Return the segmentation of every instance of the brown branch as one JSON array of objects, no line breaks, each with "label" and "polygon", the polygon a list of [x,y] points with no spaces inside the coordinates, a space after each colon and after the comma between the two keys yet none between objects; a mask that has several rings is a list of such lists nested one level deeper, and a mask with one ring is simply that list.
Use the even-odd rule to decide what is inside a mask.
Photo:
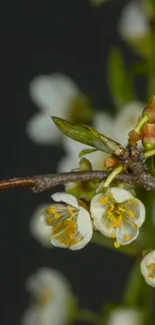
[{"label": "brown branch", "polygon": [[35,177],[25,177],[21,178],[14,178],[5,180],[1,180],[0,183],[0,190],[12,188],[21,187],[30,187],[34,186],[36,181]]},{"label": "brown branch", "polygon": [[[106,179],[109,174],[109,171],[88,171],[86,172],[69,172],[57,174],[42,175],[30,177],[20,178],[16,178],[0,181],[0,189],[7,189],[15,187],[31,187],[33,192],[38,193],[54,187],[58,185],[63,184],[70,182],[81,182],[91,180],[98,180],[102,181]],[[143,188],[149,190],[155,191],[155,178],[151,175],[146,172],[141,173],[136,175],[130,174],[120,174],[116,176],[115,180],[119,181],[125,184],[129,184]]]}]

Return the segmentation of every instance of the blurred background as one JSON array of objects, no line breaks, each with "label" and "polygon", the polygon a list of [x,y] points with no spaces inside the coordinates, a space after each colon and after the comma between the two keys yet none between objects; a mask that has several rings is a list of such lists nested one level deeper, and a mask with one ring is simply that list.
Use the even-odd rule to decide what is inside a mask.
[{"label": "blurred background", "polygon": [[[5,2],[5,10],[1,12],[2,22],[2,59],[1,128],[1,179],[18,176],[28,176],[36,174],[43,174],[75,168],[75,153],[65,137],[55,131],[48,116],[56,115],[75,121],[97,126],[104,134],[108,122],[107,130],[108,136],[118,135],[118,140],[124,144],[124,134],[134,121],[135,112],[139,112],[144,106],[153,89],[154,79],[152,58],[154,51],[154,43],[151,38],[151,55],[142,50],[147,49],[147,37],[153,27],[152,12],[142,9],[142,1],[111,0],[103,1],[83,0],[21,1]],[[108,303],[122,304],[122,293],[127,279],[134,262],[134,258],[97,244],[91,243],[82,250],[74,252],[65,249],[53,248],[47,248],[30,222],[35,211],[42,205],[50,203],[50,197],[54,190],[35,195],[28,189],[11,189],[0,193],[1,221],[1,246],[2,250],[1,267],[1,297],[2,303],[1,324],[6,325],[21,324],[23,314],[30,304],[30,294],[25,287],[25,282],[27,278],[41,267],[51,268],[61,273],[67,280],[80,308],[87,309],[99,313]],[[76,320],[73,324],[87,324],[84,320]],[[138,24],[138,14],[134,11],[141,9],[141,17]],[[24,324],[37,325],[43,323],[28,322]],[[134,3],[139,9],[131,10]],[[121,119],[124,131],[119,127]],[[123,111],[126,117],[119,116]],[[130,16],[121,16],[129,12]],[[67,159],[72,162],[70,167]],[[125,112],[126,104],[129,109]],[[53,325],[58,324],[53,321]]]}]

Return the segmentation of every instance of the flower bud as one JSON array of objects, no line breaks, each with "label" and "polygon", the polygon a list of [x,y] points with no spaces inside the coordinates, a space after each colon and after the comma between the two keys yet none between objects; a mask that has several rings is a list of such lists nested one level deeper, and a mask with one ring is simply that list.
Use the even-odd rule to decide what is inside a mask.
[{"label": "flower bud", "polygon": [[151,150],[155,148],[155,122],[154,124],[146,123],[143,127],[141,131],[141,133],[143,145],[144,146],[146,150]]},{"label": "flower bud", "polygon": [[153,96],[150,100],[148,104],[144,109],[143,114],[143,116],[147,115],[149,118],[148,122],[151,123],[155,123],[155,96]]}]

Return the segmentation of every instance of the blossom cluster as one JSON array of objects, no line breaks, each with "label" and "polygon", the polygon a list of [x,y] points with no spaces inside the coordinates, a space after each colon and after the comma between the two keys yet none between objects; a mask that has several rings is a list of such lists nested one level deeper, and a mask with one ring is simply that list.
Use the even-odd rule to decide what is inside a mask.
[{"label": "blossom cluster", "polygon": [[54,203],[45,209],[42,213],[40,217],[42,223],[42,228],[48,230],[47,235],[53,246],[68,248],[72,250],[77,250],[82,248],[90,242],[93,235],[93,231],[98,231],[105,236],[114,239],[114,243],[115,247],[129,244],[137,238],[139,233],[139,229],[145,221],[145,208],[142,202],[136,198],[128,191],[122,188],[114,187],[107,189],[106,193],[99,193],[93,196],[89,204],[86,200],[78,199],[74,196],[65,192],[52,194],[52,199],[57,203]]}]

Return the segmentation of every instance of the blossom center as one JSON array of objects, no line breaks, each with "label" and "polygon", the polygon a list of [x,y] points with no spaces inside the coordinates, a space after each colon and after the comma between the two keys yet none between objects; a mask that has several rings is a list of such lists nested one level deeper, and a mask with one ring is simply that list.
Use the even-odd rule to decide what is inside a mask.
[{"label": "blossom center", "polygon": [[77,218],[78,216],[79,209],[76,208],[70,205],[67,206],[60,204],[57,205],[49,207],[46,211],[46,218],[45,220],[48,225],[52,227],[52,238],[54,238],[69,247],[74,245],[82,240],[82,238],[78,230]]},{"label": "blossom center", "polygon": [[[112,221],[112,226],[111,224],[110,228],[119,228],[122,224],[125,218],[126,219],[134,219],[135,217],[135,213],[126,205],[130,203],[130,208],[132,202],[133,208],[136,203],[136,200],[134,199],[130,199],[121,203],[116,202],[112,194],[110,193],[109,195],[102,197],[99,200],[100,203],[107,207],[106,212],[106,216],[108,220]],[[128,240],[127,238],[126,240]]]},{"label": "blossom center", "polygon": [[155,263],[151,263],[151,264],[147,266],[148,272],[148,277],[151,278],[155,278]]},{"label": "blossom center", "polygon": [[48,290],[50,289],[45,289],[47,290],[44,290],[41,294],[39,298],[39,303],[41,306],[45,306],[46,305],[51,301],[52,297],[52,295],[50,291]]}]

